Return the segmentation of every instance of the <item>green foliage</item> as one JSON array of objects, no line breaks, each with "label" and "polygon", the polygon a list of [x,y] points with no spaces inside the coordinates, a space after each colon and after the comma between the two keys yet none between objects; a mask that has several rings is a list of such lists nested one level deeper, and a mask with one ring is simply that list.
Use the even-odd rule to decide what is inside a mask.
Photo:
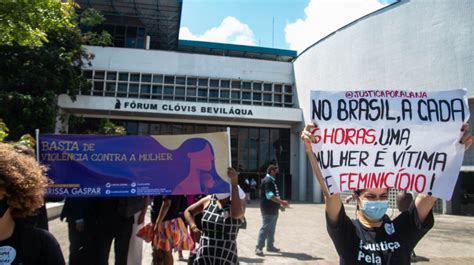
[{"label": "green foliage", "polygon": [[108,119],[106,118],[101,119],[98,123],[96,119],[85,119],[84,117],[71,115],[68,122],[69,128],[69,133],[80,134],[93,134],[116,135],[126,135],[126,129],[122,126],[118,126]]},{"label": "green foliage", "polygon": [[75,26],[72,20],[74,3],[70,0],[66,1],[56,0],[2,0],[0,7],[0,43],[7,45],[15,45],[31,47],[39,47],[48,42],[48,32],[59,29],[73,29]]},{"label": "green foliage", "polygon": [[5,138],[9,135],[9,130],[5,123],[0,119],[0,142],[3,142]]},{"label": "green foliage", "polygon": [[[34,137],[33,137],[29,134],[24,134],[26,135],[22,135],[18,141],[17,140],[16,144],[20,144],[31,148],[34,148],[36,144],[36,141]],[[9,133],[9,129],[5,123],[0,119],[0,142],[4,142],[6,137]]]},{"label": "green foliage", "polygon": [[[74,13],[72,1],[63,2],[56,0],[21,0],[19,1],[3,1],[0,5],[0,39],[2,39],[0,47],[0,115],[11,128],[10,138],[16,139],[27,133],[32,134],[37,127],[43,133],[54,133],[57,111],[57,96],[61,94],[67,94],[74,99],[79,90],[86,91],[90,89],[90,84],[82,75],[82,68],[89,64],[94,55],[87,52],[84,48],[84,44],[105,45],[111,43],[111,37],[107,32],[94,35],[89,34],[83,35],[77,26],[78,21],[86,21],[90,24],[103,21],[103,17],[96,11],[89,10],[78,17]],[[28,36],[24,37],[13,34],[6,35],[13,30],[9,28],[19,24],[29,23],[31,28],[37,27],[36,23],[38,19],[35,14],[31,19],[16,14],[22,10],[27,14],[36,10],[41,14],[46,14],[43,18],[53,21],[41,23],[49,25],[43,28],[45,33],[42,38],[37,37],[41,44],[25,44]],[[11,21],[11,26],[6,27],[4,17]],[[5,11],[9,5],[12,11]],[[9,37],[10,41],[2,40]]]}]

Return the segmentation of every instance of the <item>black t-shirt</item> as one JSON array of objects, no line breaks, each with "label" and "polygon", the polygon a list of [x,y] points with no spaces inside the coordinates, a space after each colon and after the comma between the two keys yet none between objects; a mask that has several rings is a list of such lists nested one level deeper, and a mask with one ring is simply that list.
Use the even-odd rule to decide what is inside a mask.
[{"label": "black t-shirt", "polygon": [[20,222],[16,222],[14,231],[11,237],[3,241],[0,241],[0,264],[23,265],[64,265],[65,263],[64,258],[59,245],[54,237],[48,231],[31,227]]},{"label": "black t-shirt", "polygon": [[262,183],[261,192],[261,202],[260,207],[262,214],[271,215],[277,215],[279,210],[280,206],[278,203],[274,202],[271,200],[267,199],[266,194],[270,191],[272,192],[274,196],[279,196],[275,181],[270,177],[268,175],[263,179]]},{"label": "black t-shirt", "polygon": [[377,228],[366,228],[357,220],[350,220],[345,213],[344,207],[342,207],[339,215],[338,222],[334,224],[330,222],[326,214],[327,230],[335,246],[340,258],[340,264],[366,264],[409,265],[411,253],[413,249],[422,237],[433,227],[434,221],[432,212],[430,212],[425,221],[421,223],[414,203],[412,203],[408,211],[404,211],[392,221],[388,216],[384,216],[382,225]]},{"label": "black t-shirt", "polygon": [[164,221],[166,221],[174,219],[180,216],[180,212],[185,199],[186,199],[184,196],[180,195],[171,195],[169,196],[156,196],[153,201],[151,215],[151,219],[154,223],[158,215],[162,204],[165,199],[169,199],[171,200],[171,204],[169,209],[163,220]]}]

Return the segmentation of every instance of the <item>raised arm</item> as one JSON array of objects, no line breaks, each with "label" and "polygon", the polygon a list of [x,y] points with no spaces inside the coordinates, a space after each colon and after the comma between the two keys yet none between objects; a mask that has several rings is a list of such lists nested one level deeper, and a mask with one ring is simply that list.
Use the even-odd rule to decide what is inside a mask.
[{"label": "raised arm", "polygon": [[338,222],[339,215],[341,210],[342,204],[341,198],[339,193],[331,195],[328,193],[320,170],[315,156],[312,150],[312,143],[316,143],[315,133],[317,130],[317,126],[312,123],[308,123],[305,127],[301,134],[301,138],[304,142],[306,152],[310,161],[315,175],[323,190],[327,191],[322,193],[324,193],[326,213],[330,221],[335,223]]},{"label": "raised arm", "polygon": [[[415,203],[418,215],[419,218],[421,222],[424,222],[435,203],[437,199],[436,197],[431,196],[424,194],[419,194],[416,199]],[[473,141],[473,139],[468,130],[469,125],[467,124],[468,123],[464,124],[461,130],[463,133],[463,135],[459,142],[460,144],[464,144],[465,148],[465,150],[468,150],[471,145]]]},{"label": "raised arm", "polygon": [[239,219],[244,217],[245,213],[245,201],[240,199],[238,183],[238,175],[235,169],[229,167],[227,171],[228,177],[230,178],[231,182],[231,190],[232,188],[231,195],[231,217],[235,219]]}]

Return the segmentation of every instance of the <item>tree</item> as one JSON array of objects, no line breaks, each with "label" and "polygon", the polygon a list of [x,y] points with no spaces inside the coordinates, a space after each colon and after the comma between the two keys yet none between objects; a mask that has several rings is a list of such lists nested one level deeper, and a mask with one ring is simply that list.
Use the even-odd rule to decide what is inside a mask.
[{"label": "tree", "polygon": [[47,33],[60,28],[72,29],[76,26],[70,21],[73,14],[72,10],[74,5],[73,1],[43,0],[3,0],[0,6],[0,43],[11,46],[15,44],[22,46],[35,47],[39,47],[48,42],[48,38]]},{"label": "tree", "polygon": [[[21,7],[15,7],[9,2],[1,4],[0,13],[8,7],[15,11],[7,12],[7,17],[12,25],[5,28],[3,20],[1,26],[2,38],[9,39],[0,46],[0,117],[10,126],[11,132],[9,137],[16,139],[26,133],[32,134],[37,127],[43,132],[49,133],[54,132],[57,113],[57,95],[62,94],[69,94],[73,99],[79,90],[86,91],[90,89],[90,85],[82,74],[82,67],[93,59],[93,54],[88,53],[82,46],[86,44],[111,44],[111,36],[106,33],[88,33],[82,34],[78,26],[80,22],[87,26],[92,27],[96,24],[102,23],[104,19],[97,11],[87,10],[79,16],[74,13],[71,2],[62,3],[58,0],[41,0],[35,1],[23,0],[18,2]],[[39,38],[42,43],[28,42],[29,36],[23,37],[12,32],[16,25],[20,25],[19,31],[27,31],[31,29],[42,29],[44,33]],[[48,14],[45,18],[41,19],[34,15],[27,13],[38,8],[40,13]],[[25,9],[25,19],[17,13]],[[24,34],[34,35],[36,31],[32,30]],[[52,20],[48,22],[42,21],[46,19]]]}]

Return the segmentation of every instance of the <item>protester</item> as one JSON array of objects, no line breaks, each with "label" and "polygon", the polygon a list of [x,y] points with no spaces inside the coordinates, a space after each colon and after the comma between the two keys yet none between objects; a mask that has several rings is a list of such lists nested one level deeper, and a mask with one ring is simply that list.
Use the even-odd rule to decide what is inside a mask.
[{"label": "protester", "polygon": [[0,248],[1,252],[0,259],[0,264],[56,265],[65,264],[64,258],[59,245],[56,240],[48,231],[30,226],[26,222],[19,221],[19,219],[31,215],[44,204],[44,196],[46,188],[48,184],[48,180],[44,175],[44,170],[32,157],[22,154],[17,151],[9,144],[0,143]]},{"label": "protester", "polygon": [[286,209],[289,205],[287,201],[281,199],[279,193],[275,178],[278,176],[278,167],[275,165],[269,165],[267,169],[267,176],[262,180],[261,195],[261,201],[260,208],[262,216],[262,225],[259,232],[257,245],[254,253],[262,257],[263,253],[263,248],[265,245],[265,240],[267,244],[267,251],[272,252],[279,252],[281,249],[274,247],[274,238],[279,211],[280,207],[282,209]]},{"label": "protester", "polygon": [[257,197],[257,182],[253,176],[250,181],[251,193],[251,199],[256,199]]},{"label": "protester", "polygon": [[[45,202],[40,208],[36,210],[34,214],[25,218],[24,221],[29,223],[33,225],[35,227],[40,228],[45,230],[49,230],[48,219],[46,206]],[[15,144],[14,147],[15,148],[17,152],[27,155],[33,158],[36,158],[34,149],[26,145],[22,144]]]},{"label": "protester", "polygon": [[143,197],[139,196],[137,197],[133,197],[129,198],[130,207],[129,207],[132,211],[136,211],[134,214],[134,223],[132,229],[131,237],[130,239],[127,260],[127,265],[142,265],[143,244],[143,240],[135,236],[139,229],[140,229],[144,226],[145,216],[148,208],[149,200],[148,196]]},{"label": "protester", "polygon": [[[228,168],[227,174],[231,181],[231,192],[207,196],[196,203],[187,208],[185,212],[185,218],[190,226],[194,238],[199,238],[199,244],[193,264],[195,265],[228,264],[238,264],[237,244],[236,240],[240,226],[245,215],[245,193],[238,186],[238,174],[234,169]],[[203,213],[202,222],[202,230],[199,229],[194,218],[198,213]]]},{"label": "protester", "polygon": [[[328,232],[335,246],[340,259],[340,264],[410,264],[410,258],[412,250],[422,237],[433,227],[434,221],[432,208],[437,198],[428,195],[420,194],[410,206],[408,210],[403,212],[392,221],[385,213],[388,207],[388,189],[384,188],[364,189],[355,191],[354,196],[357,203],[357,209],[356,220],[351,221],[346,214],[339,194],[335,194],[325,197],[326,211],[326,220]],[[312,133],[317,127],[313,124],[308,124],[300,137],[307,143],[316,143],[316,139]],[[466,150],[472,143],[472,137],[468,134],[467,126],[463,126],[464,133],[461,139],[460,143],[464,144]]]},{"label": "protester", "polygon": [[97,217],[95,230],[96,236],[96,242],[92,245],[87,246],[90,248],[96,248],[96,254],[91,253],[90,256],[97,259],[92,264],[103,265],[107,265],[112,241],[114,241],[115,265],[126,265],[127,261],[129,244],[133,227],[134,219],[134,211],[129,211],[126,202],[128,198],[101,198],[96,200],[96,217]]},{"label": "protester", "polygon": [[185,198],[180,195],[173,195],[171,196],[156,196],[153,201],[151,215],[152,223],[148,224],[137,233],[137,236],[142,237],[145,241],[149,242],[151,241],[153,249],[153,264],[155,265],[159,264],[168,265],[173,264],[173,259],[172,250],[190,250],[193,246],[193,242],[183,221],[179,216],[180,206]]},{"label": "protester", "polygon": [[75,265],[84,264],[86,260],[85,256],[86,234],[86,228],[84,218],[85,203],[87,199],[81,198],[66,198],[63,207],[60,217],[61,221],[65,219],[68,224],[69,252],[69,265]]}]

